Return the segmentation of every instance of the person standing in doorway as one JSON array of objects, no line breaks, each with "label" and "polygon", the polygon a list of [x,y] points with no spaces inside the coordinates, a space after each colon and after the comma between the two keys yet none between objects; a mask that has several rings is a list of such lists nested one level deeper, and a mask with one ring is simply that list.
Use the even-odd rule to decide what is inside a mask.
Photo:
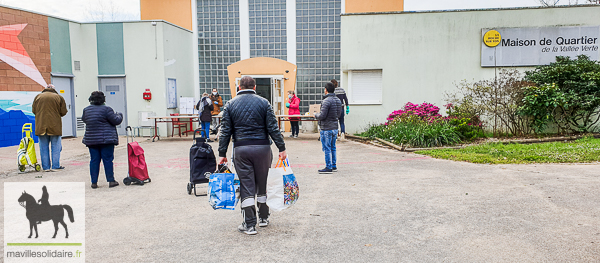
[{"label": "person standing in doorway", "polygon": [[333,83],[330,82],[325,85],[325,97],[321,104],[320,112],[315,114],[315,118],[319,120],[320,132],[320,138],[322,145],[322,149],[325,155],[326,168],[317,171],[322,174],[328,174],[333,172],[337,172],[336,143],[338,131],[338,121],[341,114],[342,104],[335,94],[335,87]]},{"label": "person standing in doorway", "polygon": [[32,111],[35,116],[35,133],[38,137],[41,157],[42,167],[45,172],[64,169],[60,164],[60,156],[62,149],[61,139],[62,135],[62,117],[66,115],[68,111],[66,105],[64,98],[58,94],[53,85],[50,84],[39,94],[35,97],[32,106]]},{"label": "person standing in doorway", "polygon": [[[289,109],[288,115],[300,115],[300,111],[299,109],[300,103],[300,99],[295,95],[294,91],[290,90],[289,92],[288,90],[288,101],[286,105]],[[297,138],[299,133],[299,118],[295,117],[291,117],[293,118],[290,118],[291,132],[290,138]]]},{"label": "person standing in doorway", "polygon": [[90,166],[91,188],[96,189],[98,180],[101,162],[103,162],[106,179],[109,184],[109,189],[120,184],[114,180],[114,167],[113,163],[114,157],[114,147],[119,144],[119,140],[116,126],[121,124],[123,120],[123,114],[115,112],[113,109],[105,104],[106,99],[104,93],[100,91],[94,91],[89,98],[90,105],[83,109],[82,121],[86,124],[86,130],[82,142],[88,147],[90,154]]},{"label": "person standing in doorway", "polygon": [[214,106],[211,99],[209,97],[208,93],[204,92],[199,102],[197,103],[196,108],[198,110],[200,117],[199,117],[202,133],[201,131],[202,137],[206,138],[206,142],[211,142],[209,134],[210,128],[210,124],[212,120],[212,111],[214,110]]},{"label": "person standing in doorway", "polygon": [[[345,122],[344,117],[349,114],[349,106],[348,99],[346,93],[344,89],[338,86],[338,82],[334,79],[331,80],[335,87],[335,94],[342,103],[342,111],[339,119],[340,133],[341,137],[342,135],[342,139],[345,139]],[[344,112],[344,105],[345,107],[345,115]]]},{"label": "person standing in doorway", "polygon": [[284,140],[279,129],[273,109],[267,100],[256,94],[256,83],[253,78],[246,76],[240,80],[240,89],[236,97],[228,101],[224,107],[221,131],[219,142],[219,165],[227,162],[226,154],[230,141],[233,136],[233,160],[240,182],[241,209],[244,222],[238,227],[239,231],[249,235],[257,234],[256,228],[257,220],[257,210],[255,206],[255,195],[258,208],[258,226],[267,227],[269,223],[269,208],[266,203],[267,199],[266,192],[268,172],[272,162],[271,138],[279,150],[279,159],[283,160],[287,158]]}]

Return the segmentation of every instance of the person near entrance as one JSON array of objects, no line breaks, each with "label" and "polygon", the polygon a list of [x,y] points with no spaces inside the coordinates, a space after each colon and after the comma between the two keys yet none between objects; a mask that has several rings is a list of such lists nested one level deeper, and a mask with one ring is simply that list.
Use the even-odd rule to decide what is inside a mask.
[{"label": "person near entrance", "polygon": [[342,109],[342,104],[335,94],[335,85],[330,82],[325,85],[325,97],[321,104],[320,112],[315,114],[315,118],[319,120],[320,132],[320,138],[322,145],[322,149],[325,155],[326,168],[317,171],[323,174],[329,174],[333,172],[337,172],[336,145],[338,130],[338,122]]},{"label": "person near entrance", "polygon": [[[342,111],[339,119],[340,133],[341,134],[343,140],[345,137],[345,128],[344,117],[349,114],[349,105],[347,96],[345,91],[343,88],[338,86],[338,82],[334,79],[331,80],[335,87],[335,94],[342,103]],[[345,106],[345,115],[344,112],[344,104]]]},{"label": "person near entrance", "polygon": [[196,108],[198,111],[200,116],[199,119],[201,127],[202,133],[201,131],[201,136],[206,139],[207,142],[211,142],[209,134],[210,128],[210,124],[212,120],[212,113],[211,113],[214,109],[214,105],[209,97],[208,93],[204,92],[199,102],[197,103]]},{"label": "person near entrance", "polygon": [[50,84],[39,94],[35,97],[32,106],[32,111],[35,116],[35,133],[38,137],[41,157],[42,167],[45,172],[64,169],[60,164],[60,156],[62,149],[61,139],[62,135],[62,117],[66,115],[68,111],[66,105],[64,98],[58,94],[53,85]]},{"label": "person near entrance", "polygon": [[[213,88],[211,93],[210,98],[213,103],[214,108],[211,112],[212,116],[217,116],[219,115],[221,111],[221,107],[223,106],[223,102],[222,98],[218,92],[217,88]],[[212,118],[211,123],[213,123],[214,131],[215,134],[218,129],[220,124],[220,122],[219,118]]]},{"label": "person near entrance", "polygon": [[106,179],[109,184],[109,189],[120,184],[114,180],[114,168],[113,164],[114,156],[114,148],[119,142],[117,130],[116,126],[120,125],[123,120],[123,114],[116,112],[109,106],[105,105],[106,98],[102,91],[94,91],[89,98],[90,105],[83,109],[82,121],[86,124],[84,137],[82,142],[88,147],[90,154],[90,164],[91,188],[96,189],[100,170],[100,163],[103,162]]},{"label": "person near entrance", "polygon": [[233,161],[240,180],[240,191],[243,222],[238,228],[239,231],[249,235],[257,234],[256,228],[257,220],[255,202],[255,195],[258,208],[258,225],[263,228],[269,225],[269,208],[266,204],[267,199],[266,188],[268,172],[272,162],[271,138],[279,150],[279,159],[285,160],[287,156],[284,141],[278,126],[274,112],[269,102],[256,94],[256,83],[253,78],[246,76],[240,80],[240,90],[235,97],[226,103],[223,112],[223,118],[221,124],[221,133],[219,139],[219,165],[227,162],[226,154],[231,139],[233,142]]},{"label": "person near entrance", "polygon": [[[289,92],[288,90],[288,101],[285,106],[289,108],[289,110],[288,114],[291,115],[300,115],[300,111],[299,109],[300,103],[300,99],[295,95],[294,91],[290,90]],[[291,133],[290,137],[295,138],[297,138],[299,133],[299,118],[295,117],[291,118],[290,117]]]}]

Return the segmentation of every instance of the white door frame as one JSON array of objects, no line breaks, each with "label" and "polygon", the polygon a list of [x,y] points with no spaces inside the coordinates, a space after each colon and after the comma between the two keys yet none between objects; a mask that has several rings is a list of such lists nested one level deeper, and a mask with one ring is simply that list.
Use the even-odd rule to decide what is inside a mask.
[{"label": "white door frame", "polygon": [[75,106],[75,102],[74,81],[74,75],[70,74],[51,73],[52,81],[53,84],[54,82],[54,78],[68,78],[70,81],[70,103],[71,107],[67,109],[71,113],[72,131],[72,137],[77,137],[77,127]]}]

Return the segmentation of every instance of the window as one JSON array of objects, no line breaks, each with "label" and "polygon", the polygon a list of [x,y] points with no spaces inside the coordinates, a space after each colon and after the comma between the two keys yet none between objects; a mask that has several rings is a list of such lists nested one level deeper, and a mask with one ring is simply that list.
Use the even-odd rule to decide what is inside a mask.
[{"label": "window", "polygon": [[382,70],[353,70],[348,72],[349,92],[349,104],[382,104]]},{"label": "window", "polygon": [[168,109],[172,109],[177,108],[177,93],[176,80],[174,79],[168,79],[167,88],[167,103],[168,103],[167,107]]}]

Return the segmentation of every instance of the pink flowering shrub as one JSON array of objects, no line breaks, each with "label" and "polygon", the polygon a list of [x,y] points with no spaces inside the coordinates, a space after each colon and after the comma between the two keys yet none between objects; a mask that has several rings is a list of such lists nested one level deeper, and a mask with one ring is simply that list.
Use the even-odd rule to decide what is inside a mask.
[{"label": "pink flowering shrub", "polygon": [[408,101],[402,109],[394,111],[388,116],[386,126],[390,123],[395,120],[415,120],[415,119],[431,123],[437,120],[442,119],[442,115],[439,114],[440,108],[430,103],[414,104]]}]

